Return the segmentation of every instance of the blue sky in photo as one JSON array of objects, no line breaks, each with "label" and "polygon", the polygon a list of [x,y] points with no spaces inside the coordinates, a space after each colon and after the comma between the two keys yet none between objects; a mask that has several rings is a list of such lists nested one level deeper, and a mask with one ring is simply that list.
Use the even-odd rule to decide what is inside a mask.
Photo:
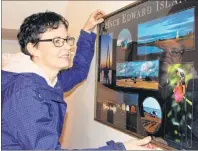
[{"label": "blue sky in photo", "polygon": [[179,36],[183,36],[189,33],[190,32],[194,32],[194,8],[192,8],[180,12],[163,17],[158,19],[141,24],[138,25],[138,43],[142,43],[155,41],[161,39],[166,39],[175,38],[177,34],[177,31]]},{"label": "blue sky in photo", "polygon": [[161,118],[162,118],[162,113],[161,108],[158,102],[155,98],[151,97],[146,98],[143,102],[143,109],[148,113],[153,113],[151,112],[155,111],[158,117]]},{"label": "blue sky in photo", "polygon": [[117,46],[120,46],[121,42],[125,40],[127,40],[127,44],[128,43],[132,41],[132,37],[130,31],[127,29],[122,29],[118,37],[117,42]]},{"label": "blue sky in photo", "polygon": [[145,78],[146,76],[151,77],[158,77],[159,67],[159,61],[157,60],[153,60],[151,61],[143,61],[131,62],[117,63],[116,68],[116,76],[133,77],[141,78]]},{"label": "blue sky in photo", "polygon": [[146,98],[143,102],[143,107],[145,107],[157,109],[161,110],[160,106],[158,102],[155,98],[151,97]]}]

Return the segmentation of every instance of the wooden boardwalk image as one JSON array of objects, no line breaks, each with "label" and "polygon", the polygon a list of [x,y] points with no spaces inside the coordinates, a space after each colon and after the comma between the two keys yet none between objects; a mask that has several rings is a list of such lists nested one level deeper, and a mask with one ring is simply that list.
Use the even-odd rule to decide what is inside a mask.
[{"label": "wooden boardwalk image", "polygon": [[145,117],[141,117],[143,127],[145,128],[147,132],[151,133],[155,133],[159,128],[161,124],[161,119],[156,116],[157,117],[152,117],[149,113],[145,113]]}]

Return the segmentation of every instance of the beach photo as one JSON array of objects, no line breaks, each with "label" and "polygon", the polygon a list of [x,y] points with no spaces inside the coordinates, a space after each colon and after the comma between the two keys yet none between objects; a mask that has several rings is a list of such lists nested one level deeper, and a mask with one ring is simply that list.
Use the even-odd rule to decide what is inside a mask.
[{"label": "beach photo", "polygon": [[127,29],[122,29],[119,34],[118,38],[117,39],[116,60],[116,62],[120,62],[128,60],[127,59],[129,54],[130,54],[131,50],[130,47],[131,49],[132,37],[132,36],[129,30]]},{"label": "beach photo", "polygon": [[159,61],[157,60],[153,60],[151,61],[143,61],[129,62],[117,63],[116,68],[116,86],[123,87],[132,88],[151,89],[157,90],[158,88],[158,83],[159,65]]},{"label": "beach photo", "polygon": [[162,120],[162,111],[160,106],[158,102],[155,98],[151,97],[147,97],[143,102],[141,108],[141,118],[142,124],[145,129],[147,132],[152,134],[157,132],[161,124]]},{"label": "beach photo", "polygon": [[194,50],[195,46],[194,39],[195,35],[194,34],[195,18],[194,13],[195,15],[195,8],[189,8],[191,9],[184,10],[180,12],[176,13],[154,20],[144,23],[138,25],[138,47],[137,54],[140,55],[146,55],[150,54],[161,53],[167,51],[173,51],[173,53],[175,53],[182,50],[189,51]]}]

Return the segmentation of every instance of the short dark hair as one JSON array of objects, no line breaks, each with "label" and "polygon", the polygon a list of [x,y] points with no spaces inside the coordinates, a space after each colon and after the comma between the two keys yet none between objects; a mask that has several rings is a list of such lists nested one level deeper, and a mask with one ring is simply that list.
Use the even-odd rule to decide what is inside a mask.
[{"label": "short dark hair", "polygon": [[68,22],[64,17],[54,12],[47,11],[45,12],[37,13],[25,18],[20,28],[19,32],[17,36],[19,44],[20,44],[21,50],[24,54],[29,55],[31,55],[30,54],[26,48],[27,44],[30,42],[34,44],[34,43],[36,44],[41,36],[39,35],[47,31],[45,30],[52,29],[57,29],[61,23],[62,24],[65,26],[66,30],[68,30],[69,23]]}]

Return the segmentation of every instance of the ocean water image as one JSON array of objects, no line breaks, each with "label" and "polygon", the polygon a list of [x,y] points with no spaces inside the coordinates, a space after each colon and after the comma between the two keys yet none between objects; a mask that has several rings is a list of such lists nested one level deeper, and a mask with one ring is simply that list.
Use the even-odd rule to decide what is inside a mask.
[{"label": "ocean water image", "polygon": [[161,109],[157,109],[148,107],[144,107],[144,110],[148,113],[152,113],[154,111],[155,112],[157,117],[160,118],[162,118],[162,114]]},{"label": "ocean water image", "polygon": [[193,50],[194,48],[194,28],[195,20],[194,18],[195,10],[196,9],[192,8],[173,14],[154,20],[141,24],[138,25],[138,52],[137,50],[138,55],[145,55],[155,53],[160,53],[167,50],[167,49],[171,49],[170,45],[176,45],[176,47],[180,47],[177,49]]}]

